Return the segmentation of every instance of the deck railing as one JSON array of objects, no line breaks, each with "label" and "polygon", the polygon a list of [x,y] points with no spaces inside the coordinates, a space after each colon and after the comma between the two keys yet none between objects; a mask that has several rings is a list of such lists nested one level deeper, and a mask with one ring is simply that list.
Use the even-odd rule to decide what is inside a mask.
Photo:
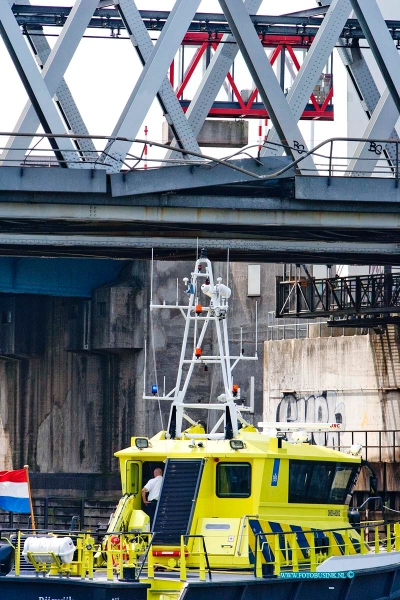
[{"label": "deck railing", "polygon": [[373,553],[400,551],[400,522],[366,522],[356,526],[329,530],[312,529],[299,532],[285,531],[278,533],[267,533],[261,532],[256,535],[254,575],[262,578],[265,574],[278,576],[286,572],[298,573],[302,571],[311,572],[316,572],[319,565],[327,559],[333,556],[340,556],[361,555]]},{"label": "deck railing", "polygon": [[[400,552],[400,522],[370,521],[343,528],[327,529],[299,529],[299,531],[282,531],[278,533],[262,532],[255,534],[254,557],[255,555],[254,576],[258,578],[268,576],[283,576],[289,573],[307,573],[324,572],[323,567],[318,567],[326,560],[334,556],[342,557],[395,552]],[[110,582],[116,576],[120,579],[138,580],[143,570],[146,579],[155,579],[158,565],[157,556],[158,548],[153,549],[153,533],[141,533],[111,532],[104,538],[98,538],[90,532],[77,532],[73,538],[76,548],[74,559],[71,563],[65,564],[51,550],[29,552],[28,557],[36,572],[56,576],[72,576],[93,579],[96,573],[102,573]],[[211,568],[203,536],[182,535],[179,547],[170,553],[177,557],[174,566],[162,562],[162,569],[177,573],[181,582],[187,581],[188,572],[200,581],[205,581],[207,569],[211,581]],[[15,549],[15,576],[21,576],[21,558],[24,542],[27,536],[48,536],[48,532],[40,530],[18,531],[12,542]],[[71,531],[52,532],[56,537],[71,536]],[[7,539],[7,532],[2,532],[3,539]],[[8,539],[13,539],[10,531]],[[193,567],[193,558],[197,559]],[[193,537],[193,544],[188,543]]]}]

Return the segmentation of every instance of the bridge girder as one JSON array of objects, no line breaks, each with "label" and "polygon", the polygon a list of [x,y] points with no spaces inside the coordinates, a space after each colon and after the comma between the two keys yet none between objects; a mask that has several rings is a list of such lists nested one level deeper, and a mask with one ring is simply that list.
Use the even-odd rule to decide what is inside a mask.
[{"label": "bridge girder", "polygon": [[[280,262],[395,264],[400,262],[400,213],[399,190],[392,180],[369,180],[370,185],[382,186],[385,192],[378,202],[373,188],[366,195],[364,180],[357,178],[333,178],[328,186],[328,177],[291,176],[253,182],[237,171],[231,172],[223,179],[217,169],[213,169],[208,182],[212,185],[203,187],[195,180],[196,187],[183,187],[182,182],[188,181],[191,167],[180,167],[180,177],[169,179],[169,172],[176,168],[162,169],[164,178],[157,188],[157,173],[150,171],[141,173],[135,190],[128,180],[124,189],[124,175],[83,171],[71,172],[64,169],[0,168],[0,252],[6,255],[111,257],[127,259],[150,256],[153,248],[156,256],[162,258],[191,257],[197,243],[207,245],[215,257],[224,258],[229,247],[232,260]],[[263,159],[265,172],[280,163],[286,164],[288,159],[273,157]]]}]

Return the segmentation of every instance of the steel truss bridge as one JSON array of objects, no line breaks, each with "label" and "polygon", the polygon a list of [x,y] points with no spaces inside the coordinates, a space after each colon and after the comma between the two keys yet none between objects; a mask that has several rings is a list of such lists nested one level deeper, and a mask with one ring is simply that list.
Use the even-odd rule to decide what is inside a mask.
[{"label": "steel truss bridge", "polygon": [[[276,17],[258,14],[262,0],[219,0],[220,14],[199,13],[200,0],[175,0],[171,12],[139,11],[134,0],[76,0],[72,7],[45,7],[3,0],[0,4],[0,33],[29,99],[17,123],[10,123],[8,132],[1,132],[0,183],[0,250],[4,255],[146,257],[193,257],[197,244],[207,245],[213,258],[225,258],[229,248],[232,260],[265,260],[270,262],[396,264],[399,251],[399,140],[395,127],[400,114],[400,21],[385,22],[376,0],[333,0],[322,7],[310,0],[310,10]],[[91,35],[111,34],[111,45],[125,37],[134,46],[143,68],[138,78],[132,76],[132,91],[112,131],[98,137],[88,130],[64,75],[88,27]],[[303,118],[332,118],[332,81],[321,98],[321,83],[329,81],[329,62],[336,47],[369,122],[349,146],[348,140],[333,139],[308,150],[298,122]],[[267,115],[271,122],[268,139],[223,160],[203,154],[197,139],[206,118],[217,111],[220,91],[228,89],[229,103],[222,110],[237,110],[244,117]],[[163,152],[155,168],[143,169],[150,141],[139,137],[147,112],[156,97],[175,138],[169,146],[158,145]],[[255,85],[247,99],[238,90],[233,71],[234,60],[240,54]],[[205,59],[205,69],[189,99],[182,88],[194,72],[193,62]],[[369,46],[387,88],[381,94],[362,48]],[[195,46],[192,63],[174,67],[180,47]],[[55,45],[49,45],[49,31],[58,35]],[[295,52],[305,49],[302,61]],[[291,86],[285,89],[289,70]],[[335,85],[336,97],[343,92]]]}]

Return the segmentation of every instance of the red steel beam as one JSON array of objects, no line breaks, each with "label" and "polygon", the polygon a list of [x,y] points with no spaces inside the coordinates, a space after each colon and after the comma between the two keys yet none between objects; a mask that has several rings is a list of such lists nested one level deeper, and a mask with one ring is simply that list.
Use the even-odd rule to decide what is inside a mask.
[{"label": "red steel beam", "polygon": [[[224,108],[216,106],[212,107],[209,113],[209,117],[244,118],[269,118],[267,110],[253,107],[258,95],[258,90],[254,88],[248,101],[244,101],[236,85],[231,73],[227,73],[227,80],[239,105],[238,109],[234,106]],[[215,34],[211,36],[207,33],[197,32],[188,32],[183,40],[182,45],[198,47],[185,73],[184,78],[176,92],[177,97],[182,100],[183,93],[199,62],[209,45],[216,50],[224,34]],[[288,52],[296,69],[300,70],[301,66],[295,54],[294,49],[303,49],[310,46],[314,38],[310,36],[302,36],[298,35],[288,36],[269,35],[265,34],[259,36],[264,47],[270,47],[274,48],[269,60],[272,66],[283,49]],[[301,120],[334,120],[334,112],[331,105],[333,94],[333,87],[332,85],[322,105],[319,104],[314,94],[309,97],[314,110],[306,109],[302,115]],[[173,86],[174,74],[174,62],[170,69],[170,79]],[[186,112],[187,106],[182,108]]]}]

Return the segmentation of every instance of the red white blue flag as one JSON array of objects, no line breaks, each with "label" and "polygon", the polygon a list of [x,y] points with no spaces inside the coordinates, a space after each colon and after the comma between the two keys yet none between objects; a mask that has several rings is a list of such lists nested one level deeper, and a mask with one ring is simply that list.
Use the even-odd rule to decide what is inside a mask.
[{"label": "red white blue flag", "polygon": [[30,514],[30,502],[27,472],[24,468],[19,470],[0,471],[0,509],[17,513]]}]

